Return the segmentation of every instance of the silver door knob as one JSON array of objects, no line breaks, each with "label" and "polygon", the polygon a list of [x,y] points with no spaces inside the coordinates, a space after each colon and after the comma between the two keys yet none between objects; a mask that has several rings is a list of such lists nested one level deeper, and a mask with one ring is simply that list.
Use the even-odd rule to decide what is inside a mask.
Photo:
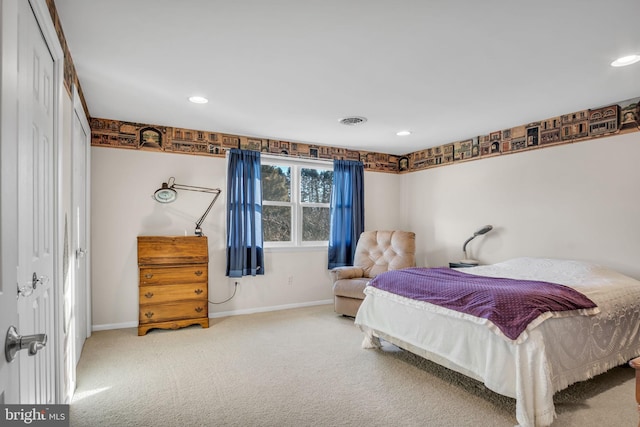
[{"label": "silver door knob", "polygon": [[38,351],[44,348],[47,342],[47,334],[38,334],[21,336],[17,334],[17,330],[14,326],[10,326],[6,334],[5,347],[5,357],[8,362],[12,362],[15,358],[17,352],[24,349],[28,349],[28,354],[32,356],[36,355]]}]

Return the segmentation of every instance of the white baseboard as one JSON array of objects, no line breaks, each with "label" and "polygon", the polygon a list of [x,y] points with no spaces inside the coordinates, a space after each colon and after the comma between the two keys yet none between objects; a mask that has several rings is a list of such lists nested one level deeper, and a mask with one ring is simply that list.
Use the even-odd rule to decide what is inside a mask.
[{"label": "white baseboard", "polygon": [[[263,307],[248,309],[234,310],[215,313],[209,312],[209,318],[215,318],[239,315],[251,314],[265,312],[276,311],[296,308],[300,308],[320,305],[333,304],[333,299],[324,300],[300,303],[296,303],[276,306]],[[98,331],[129,328],[138,328],[138,322],[123,322],[125,323],[120,323],[96,325],[92,325],[92,331]]]},{"label": "white baseboard", "polygon": [[320,305],[333,304],[333,298],[328,300],[324,300],[300,303],[296,303],[276,306],[263,307],[248,309],[234,310],[223,312],[212,313],[210,309],[209,313],[209,318],[215,318],[239,315],[251,314],[265,312],[276,311],[297,308],[307,307]]},{"label": "white baseboard", "polygon": [[108,324],[98,325],[92,325],[92,331],[97,331],[117,329],[133,328],[137,328],[138,326],[138,322],[125,322],[123,323]]}]

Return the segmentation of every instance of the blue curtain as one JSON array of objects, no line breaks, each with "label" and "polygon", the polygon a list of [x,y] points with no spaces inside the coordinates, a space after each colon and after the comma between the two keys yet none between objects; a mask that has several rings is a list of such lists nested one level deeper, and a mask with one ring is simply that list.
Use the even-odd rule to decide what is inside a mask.
[{"label": "blue curtain", "polygon": [[334,160],[333,182],[330,205],[330,230],[328,254],[328,265],[329,269],[342,266],[352,265],[354,257],[356,244],[360,235],[364,230],[364,168],[362,162],[339,160]]},{"label": "blue curtain", "polygon": [[226,276],[231,277],[252,276],[264,274],[264,264],[262,218],[262,198],[260,152],[236,149],[230,149],[227,183],[227,257]]}]

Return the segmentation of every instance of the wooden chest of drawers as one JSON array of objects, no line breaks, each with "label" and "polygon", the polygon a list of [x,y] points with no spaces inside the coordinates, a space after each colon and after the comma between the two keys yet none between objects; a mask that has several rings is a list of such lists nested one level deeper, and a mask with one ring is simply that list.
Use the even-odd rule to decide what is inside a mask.
[{"label": "wooden chest of drawers", "polygon": [[205,328],[209,326],[208,311],[208,244],[207,237],[187,236],[188,237],[138,236],[139,294],[139,318],[138,335],[145,335],[151,328],[175,329],[189,325],[198,324]]}]

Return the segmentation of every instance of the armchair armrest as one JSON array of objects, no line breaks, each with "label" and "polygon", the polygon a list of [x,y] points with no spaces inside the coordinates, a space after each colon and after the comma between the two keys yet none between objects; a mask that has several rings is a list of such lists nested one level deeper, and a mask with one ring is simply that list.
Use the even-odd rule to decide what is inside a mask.
[{"label": "armchair armrest", "polygon": [[364,271],[362,268],[354,266],[346,266],[344,267],[337,267],[331,270],[330,271],[332,278],[334,282],[338,280],[345,279],[361,278],[364,277]]}]

